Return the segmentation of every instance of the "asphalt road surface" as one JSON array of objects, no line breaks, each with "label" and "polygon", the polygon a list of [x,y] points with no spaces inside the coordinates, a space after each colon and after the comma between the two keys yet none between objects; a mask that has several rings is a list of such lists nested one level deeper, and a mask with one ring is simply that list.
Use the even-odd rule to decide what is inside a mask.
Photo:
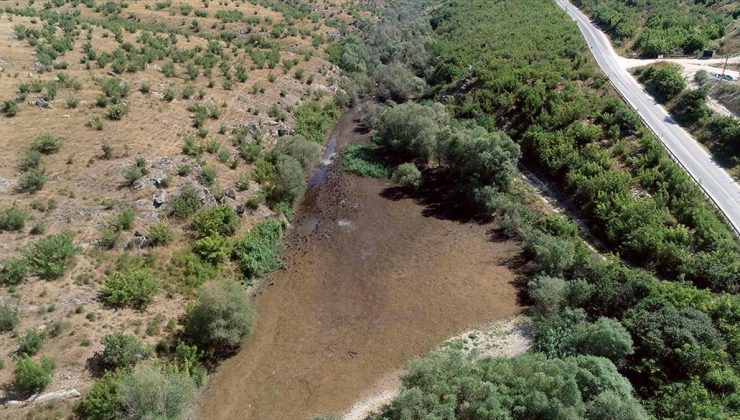
[{"label": "asphalt road surface", "polygon": [[565,0],[555,0],[577,23],[599,65],[609,78],[612,84],[626,100],[639,114],[674,157],[704,190],[726,217],[737,233],[740,233],[740,187],[727,172],[722,169],[692,136],[676,123],[664,108],[649,95],[620,63],[621,59],[612,47],[606,35],[595,26],[588,17],[576,7]]}]

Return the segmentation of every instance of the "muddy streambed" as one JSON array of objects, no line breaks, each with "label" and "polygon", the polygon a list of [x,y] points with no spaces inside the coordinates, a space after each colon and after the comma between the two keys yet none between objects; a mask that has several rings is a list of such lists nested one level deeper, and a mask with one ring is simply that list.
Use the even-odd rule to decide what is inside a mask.
[{"label": "muddy streambed", "polygon": [[259,318],[252,335],[243,343],[241,351],[220,366],[210,380],[199,411],[199,419],[306,419],[316,414],[343,413],[392,372],[400,370],[408,360],[424,355],[445,339],[480,324],[511,318],[522,310],[517,304],[517,275],[512,269],[520,251],[513,243],[491,240],[491,224],[465,223],[433,215],[417,200],[387,193],[393,186],[388,181],[358,178],[341,172],[331,157],[335,147],[338,154],[348,143],[363,141],[367,135],[356,125],[357,109],[344,114],[332,134],[320,168],[309,183],[311,187],[297,211],[286,241],[283,267],[264,280],[253,300]]}]

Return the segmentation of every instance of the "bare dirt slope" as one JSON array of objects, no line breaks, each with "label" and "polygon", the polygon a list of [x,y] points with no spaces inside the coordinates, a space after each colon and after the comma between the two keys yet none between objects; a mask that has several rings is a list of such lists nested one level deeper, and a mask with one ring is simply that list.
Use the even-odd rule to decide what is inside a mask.
[{"label": "bare dirt slope", "polygon": [[[517,304],[517,275],[506,267],[517,260],[520,251],[513,243],[491,241],[491,225],[460,222],[431,216],[427,208],[408,198],[387,199],[389,183],[377,180],[356,178],[333,168],[316,196],[315,205],[310,192],[289,237],[284,268],[273,274],[254,300],[259,318],[253,335],[243,345],[241,352],[221,365],[211,380],[199,413],[199,418],[292,419],[307,418],[317,413],[342,413],[373,384],[411,359],[422,355],[456,333],[493,320],[509,318],[522,310]],[[337,134],[341,144],[359,137],[349,114],[339,123]]]}]

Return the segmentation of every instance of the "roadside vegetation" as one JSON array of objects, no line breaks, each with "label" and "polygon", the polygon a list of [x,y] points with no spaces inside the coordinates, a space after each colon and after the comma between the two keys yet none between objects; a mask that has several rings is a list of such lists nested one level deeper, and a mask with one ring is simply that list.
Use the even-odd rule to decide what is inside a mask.
[{"label": "roadside vegetation", "polygon": [[723,49],[723,37],[731,31],[730,25],[740,14],[740,8],[731,0],[700,2],[689,0],[663,0],[647,2],[627,2],[619,0],[576,0],[572,2],[583,9],[605,28],[618,47],[624,46],[640,55],[651,57],[662,55],[679,55],[692,54],[705,49]]},{"label": "roadside vegetation", "polygon": [[[424,17],[422,1],[414,10],[388,9],[376,27],[363,32],[364,39],[348,40],[330,48],[337,63],[358,80],[379,80],[378,68],[395,66],[428,83],[421,98],[411,93],[394,104],[380,83],[368,92],[385,104],[369,107],[364,121],[373,131],[373,144],[355,146],[345,151],[344,169],[361,176],[392,177],[409,189],[440,171],[456,181],[440,192],[493,214],[502,235],[521,241],[530,277],[527,288],[537,329],[531,354],[513,359],[470,359],[453,351],[433,354],[411,365],[400,393],[376,418],[419,418],[449,413],[524,418],[569,415],[585,418],[684,418],[731,417],[737,414],[738,371],[736,318],[740,249],[737,240],[687,175],[671,161],[660,144],[642,125],[636,115],[613,92],[595,66],[576,27],[556,5],[545,0],[507,1],[449,1]],[[607,244],[611,253],[597,254],[581,239],[579,226],[562,215],[542,213],[528,205],[528,194],[517,167],[521,163],[553,182],[588,219],[586,228]],[[376,37],[385,36],[384,25],[394,23],[395,14],[416,17],[394,42],[416,50],[382,51]],[[599,387],[586,390],[577,377],[578,366],[587,366]],[[564,402],[539,380],[573,390],[575,397]],[[528,377],[532,370],[545,374],[530,384]],[[425,57],[430,66],[418,65],[418,57]],[[434,45],[433,52],[419,46]],[[358,64],[349,57],[363,57]]]},{"label": "roadside vegetation", "polygon": [[682,74],[682,68],[678,65],[671,63],[658,63],[648,66],[636,68],[633,72],[641,83],[646,86],[653,96],[664,105],[679,123],[689,129],[696,138],[708,147],[711,152],[723,165],[727,167],[737,179],[740,175],[740,120],[731,116],[719,115],[708,107],[706,103],[711,89],[719,83],[711,79],[707,72],[703,70],[696,73],[695,78],[698,88],[689,87]]}]

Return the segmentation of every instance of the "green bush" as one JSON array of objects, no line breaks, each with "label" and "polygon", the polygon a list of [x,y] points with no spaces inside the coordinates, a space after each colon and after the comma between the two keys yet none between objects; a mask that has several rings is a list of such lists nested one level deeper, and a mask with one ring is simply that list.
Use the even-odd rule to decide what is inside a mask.
[{"label": "green bush", "polygon": [[153,246],[168,245],[173,241],[174,237],[174,233],[168,222],[163,222],[158,224],[151,226],[148,231],[147,236],[151,242]]},{"label": "green bush", "polygon": [[560,278],[538,275],[528,282],[528,293],[535,303],[535,309],[538,314],[545,316],[558,314],[566,301],[567,288],[566,281]]},{"label": "green bush", "polygon": [[48,177],[45,168],[39,168],[28,171],[21,176],[18,181],[18,190],[22,192],[34,193],[42,189],[45,184],[48,180]]},{"label": "green bush", "polygon": [[279,155],[275,167],[275,174],[271,192],[270,193],[270,200],[277,203],[280,202],[292,203],[306,190],[306,185],[305,174],[299,161],[290,156],[284,155]]},{"label": "green bush", "polygon": [[418,188],[421,184],[421,173],[413,163],[405,163],[398,166],[394,171],[391,180],[405,188]]},{"label": "green bush", "polygon": [[69,231],[59,234],[49,235],[33,243],[26,252],[25,255],[33,272],[41,278],[50,279],[62,277],[78,252],[78,248],[74,244],[72,235]]},{"label": "green bush", "polygon": [[577,345],[581,353],[608,358],[617,366],[621,366],[625,361],[626,357],[634,353],[633,348],[633,342],[629,332],[624,328],[620,322],[609,318],[600,317],[594,324],[588,325],[580,332]]},{"label": "green bush", "polygon": [[0,112],[4,113],[8,117],[12,117],[18,114],[20,110],[20,106],[18,104],[15,100],[5,100],[0,107]]},{"label": "green bush", "polygon": [[19,257],[6,260],[2,262],[2,270],[0,273],[2,279],[2,283],[6,285],[14,285],[18,284],[27,277],[30,272],[29,264],[27,259],[23,257]]},{"label": "green bush", "polygon": [[648,419],[649,417],[632,394],[632,388],[628,381],[618,373],[614,365],[606,359],[589,356],[581,356],[562,359],[548,359],[540,355],[526,355],[509,358],[486,358],[479,360],[464,357],[461,353],[449,351],[444,353],[434,353],[421,360],[414,362],[402,380],[403,385],[400,394],[378,414],[372,415],[371,419],[400,418],[509,418],[523,419],[546,418],[575,418],[602,419],[588,416],[590,409],[599,416],[604,399],[623,407],[626,413],[635,415],[630,419]]},{"label": "green bush", "polygon": [[239,228],[241,224],[241,220],[235,210],[229,206],[225,205],[218,205],[200,209],[191,219],[191,226],[195,232],[197,237],[202,238],[211,235],[220,235],[224,236],[233,235]]},{"label": "green bush", "polygon": [[106,118],[110,120],[121,120],[128,112],[128,105],[124,102],[119,102],[121,103],[114,104],[108,107],[105,114]]},{"label": "green bush", "polygon": [[283,225],[277,220],[271,219],[254,226],[247,235],[236,239],[232,249],[232,256],[237,259],[240,268],[245,277],[249,281],[261,277],[273,270],[277,265],[283,230]]},{"label": "green bush", "polygon": [[186,286],[188,291],[191,291],[207,281],[217,277],[218,268],[202,260],[201,258],[190,251],[178,252],[171,260],[168,272],[171,278],[176,281],[181,283]]},{"label": "green bush", "polygon": [[115,369],[133,366],[146,357],[147,353],[136,338],[136,337],[118,332],[104,336],[101,341],[104,349],[101,355],[101,360],[108,368]]},{"label": "green bush", "polygon": [[15,376],[13,384],[18,391],[29,394],[38,392],[43,390],[51,381],[54,368],[54,362],[50,359],[46,357],[42,357],[39,363],[35,362],[29,357],[25,356],[20,356],[16,361],[16,367]]},{"label": "green bush", "polygon": [[149,271],[142,269],[135,269],[122,272],[117,272],[106,278],[103,286],[102,295],[104,301],[110,305],[119,306],[127,306],[142,309],[148,305],[159,290],[159,283],[154,279]]},{"label": "green bush", "polygon": [[22,161],[20,165],[20,169],[25,172],[30,170],[37,169],[41,166],[43,158],[43,154],[36,150],[29,149],[24,156]]},{"label": "green bush", "polygon": [[170,202],[170,214],[176,217],[183,218],[188,218],[197,212],[202,206],[199,196],[199,191],[193,185],[189,184],[181,189],[180,193],[173,198]]},{"label": "green bush", "polygon": [[133,186],[135,182],[147,174],[146,164],[145,159],[137,158],[135,162],[124,170],[123,174],[126,185]]},{"label": "green bush", "polygon": [[38,332],[37,330],[31,329],[26,332],[26,334],[18,339],[18,348],[17,352],[19,355],[32,356],[36,354],[40,349],[43,344],[45,338],[44,334]]},{"label": "green bush", "polygon": [[43,133],[35,136],[31,144],[31,149],[43,154],[51,154],[57,152],[61,147],[64,141],[47,133]]},{"label": "green bush", "polygon": [[130,230],[133,226],[135,219],[135,215],[134,211],[130,208],[124,208],[120,212],[115,219],[113,224],[116,230]]},{"label": "green bush", "polygon": [[119,393],[126,418],[176,419],[181,417],[192,404],[196,393],[196,386],[192,379],[183,373],[177,372],[149,363],[139,365],[130,375],[124,376],[120,383]]},{"label": "green bush", "polygon": [[121,370],[113,372],[106,372],[103,377],[95,381],[93,385],[81,402],[77,410],[81,418],[88,420],[112,420],[123,417],[125,413],[123,404],[120,398],[120,383],[123,377],[127,375],[127,372]]},{"label": "green bush", "polygon": [[230,251],[229,245],[227,240],[217,234],[214,235],[206,236],[194,242],[192,248],[193,253],[199,256],[204,261],[212,265],[217,266],[228,258]]},{"label": "green bush", "polygon": [[304,102],[295,112],[295,132],[316,143],[323,143],[340,111],[332,104],[327,104],[323,105],[317,101]]},{"label": "green bush", "polygon": [[255,315],[249,304],[247,293],[243,286],[232,280],[225,279],[206,282],[197,292],[197,303],[188,314],[185,329],[185,334],[202,349],[215,349],[237,346],[246,335],[250,334],[254,321]]},{"label": "green bush", "polygon": [[356,144],[351,144],[346,147],[342,156],[342,169],[350,173],[361,177],[386,178],[390,175],[390,172],[381,156],[380,156],[377,148],[371,146]]},{"label": "green bush", "polygon": [[659,63],[638,69],[636,73],[640,81],[644,83],[648,88],[652,89],[660,100],[669,100],[673,98],[686,88],[686,82],[682,75],[682,69],[680,65],[669,63]]},{"label": "green bush", "polygon": [[0,301],[0,332],[12,331],[20,320],[20,316],[19,301],[12,301],[6,298]]},{"label": "green bush", "polygon": [[321,154],[321,147],[318,143],[311,142],[301,135],[294,136],[284,136],[279,138],[273,152],[278,155],[285,155],[290,156],[297,160],[306,173],[314,167]]},{"label": "green bush", "polygon": [[78,409],[78,413],[83,419],[96,420],[109,420],[122,418],[137,419],[173,419],[180,418],[190,407],[195,397],[196,385],[190,377],[171,368],[161,366],[152,362],[141,364],[131,371],[122,370],[106,373],[102,378],[98,379],[81,403]]},{"label": "green bush", "polygon": [[6,230],[7,231],[17,231],[22,230],[25,225],[26,221],[30,218],[29,214],[15,203],[8,207],[0,208],[0,231]]}]

